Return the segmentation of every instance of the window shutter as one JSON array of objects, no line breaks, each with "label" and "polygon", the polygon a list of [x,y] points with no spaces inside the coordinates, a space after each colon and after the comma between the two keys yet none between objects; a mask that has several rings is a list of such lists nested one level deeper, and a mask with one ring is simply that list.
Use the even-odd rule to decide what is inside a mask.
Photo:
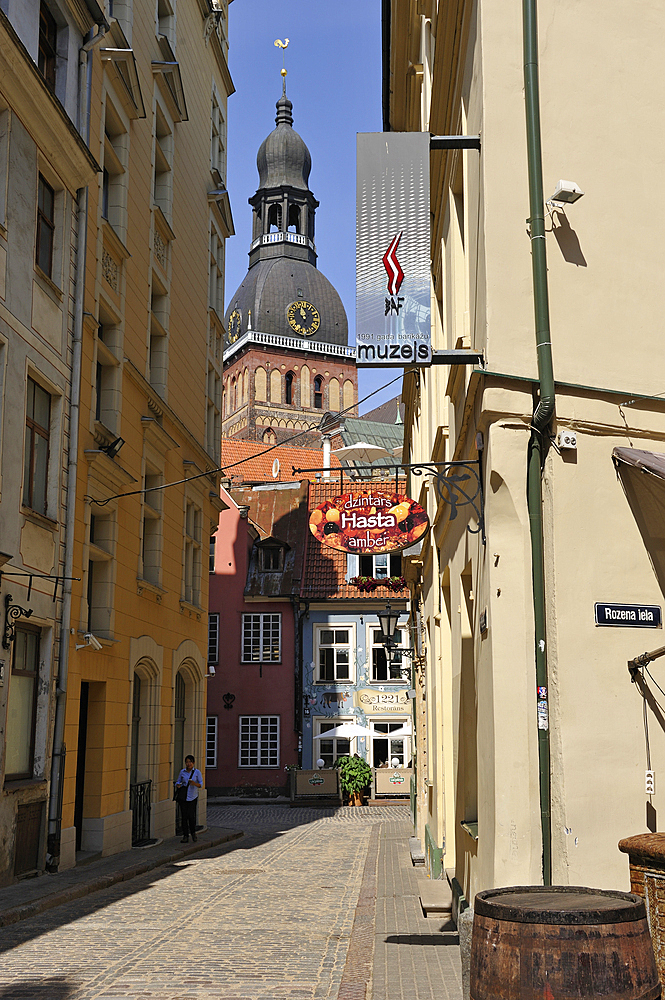
[{"label": "window shutter", "polygon": [[359,558],[358,554],[347,553],[347,561],[346,582],[348,583],[350,579],[359,575]]}]

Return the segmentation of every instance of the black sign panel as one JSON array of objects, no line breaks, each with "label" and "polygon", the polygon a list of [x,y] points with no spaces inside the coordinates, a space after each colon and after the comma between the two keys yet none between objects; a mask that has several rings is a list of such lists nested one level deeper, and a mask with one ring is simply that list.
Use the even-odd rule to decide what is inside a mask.
[{"label": "black sign panel", "polygon": [[660,606],[629,604],[599,603],[595,603],[595,621],[596,625],[647,628],[660,628],[662,624],[662,615]]}]

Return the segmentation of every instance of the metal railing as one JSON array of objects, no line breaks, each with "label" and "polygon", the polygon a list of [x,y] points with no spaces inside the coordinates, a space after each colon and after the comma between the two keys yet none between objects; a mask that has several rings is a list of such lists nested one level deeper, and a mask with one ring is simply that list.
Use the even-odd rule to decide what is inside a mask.
[{"label": "metal railing", "polygon": [[304,235],[288,232],[273,232],[275,233],[264,234],[253,241],[250,247],[250,251],[261,245],[267,245],[276,243],[285,242],[308,246],[315,251],[315,246],[312,240]]},{"label": "metal railing", "polygon": [[276,334],[272,334],[251,330],[247,330],[236,342],[228,346],[224,352],[224,362],[228,361],[231,356],[249,343],[257,343],[294,350],[342,357],[351,359],[356,357],[355,347],[324,342],[312,341],[306,338],[294,338]]},{"label": "metal railing", "polygon": [[136,846],[150,839],[151,786],[153,781],[148,780],[135,784],[130,784],[130,808],[132,812],[132,845]]}]

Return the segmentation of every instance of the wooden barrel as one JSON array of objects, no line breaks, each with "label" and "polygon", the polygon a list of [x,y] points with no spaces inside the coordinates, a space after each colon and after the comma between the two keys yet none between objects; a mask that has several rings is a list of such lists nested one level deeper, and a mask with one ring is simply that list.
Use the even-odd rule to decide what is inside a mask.
[{"label": "wooden barrel", "polygon": [[470,974],[470,1000],[561,1000],[598,997],[607,1000],[656,1000],[661,992],[646,916],[644,901],[634,894],[577,887],[551,887],[528,886],[496,889],[481,892],[475,897]]}]

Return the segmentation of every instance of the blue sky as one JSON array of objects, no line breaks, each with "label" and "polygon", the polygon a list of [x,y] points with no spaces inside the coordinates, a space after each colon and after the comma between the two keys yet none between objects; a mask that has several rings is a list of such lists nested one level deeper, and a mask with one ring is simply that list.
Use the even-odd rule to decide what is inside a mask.
[{"label": "blue sky", "polygon": [[[286,53],[287,93],[293,104],[294,125],[313,155],[309,186],[320,203],[316,223],[318,266],[338,290],[348,314],[350,343],[355,343],[355,186],[356,132],[381,131],[381,37],[380,0],[233,0],[229,7],[229,66],[236,90],[228,104],[228,182],[236,235],[226,243],[226,294],[228,303],[246,273],[251,232],[251,207],[246,203],[257,187],[256,154],[263,139],[274,128],[275,104],[281,94],[282,53],[274,44],[275,39],[290,39]],[[397,369],[381,370],[360,369],[359,374],[359,399],[402,373]],[[401,387],[398,381],[360,406],[361,413],[400,393]]]}]

